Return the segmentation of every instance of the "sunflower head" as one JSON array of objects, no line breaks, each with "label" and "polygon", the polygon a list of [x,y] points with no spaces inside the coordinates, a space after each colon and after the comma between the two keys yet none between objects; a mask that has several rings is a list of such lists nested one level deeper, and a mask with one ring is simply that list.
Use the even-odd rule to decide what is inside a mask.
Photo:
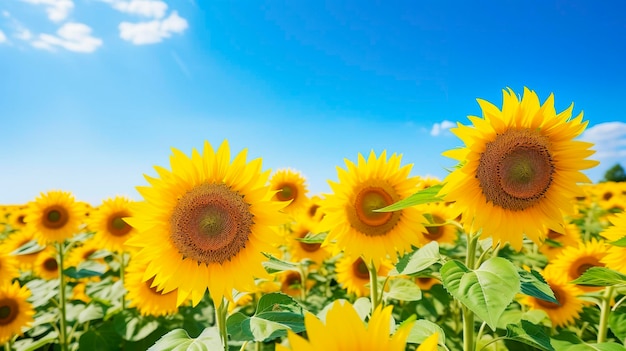
[{"label": "sunflower head", "polygon": [[[561,251],[561,252],[551,264],[553,268],[569,279],[569,281],[579,278],[584,272],[593,267],[604,267],[605,265],[603,261],[607,253],[608,248],[606,242],[593,239],[586,242],[582,242],[576,247],[568,247]],[[584,286],[579,286],[580,289],[586,292],[600,290],[602,287]]]},{"label": "sunflower head", "polygon": [[25,287],[21,287],[17,281],[12,284],[6,283],[0,285],[0,344],[7,343],[14,335],[22,335],[22,328],[30,325],[33,321],[34,310],[32,306],[27,300],[31,294],[29,290]]},{"label": "sunflower head", "polygon": [[117,196],[116,197],[104,200],[100,206],[96,210],[91,212],[89,223],[90,229],[96,232],[94,239],[100,246],[114,252],[124,252],[124,242],[136,232],[124,219],[132,216],[130,208],[131,202],[128,198]]},{"label": "sunflower head", "polygon": [[43,244],[53,242],[61,242],[77,233],[84,219],[84,212],[81,206],[77,204],[72,194],[68,192],[58,191],[50,191],[40,195],[35,201],[29,204],[27,213],[25,219],[27,229],[33,231],[38,241]]},{"label": "sunflower head", "polygon": [[124,220],[138,232],[125,243],[139,250],[134,256],[148,263],[142,280],[154,279],[152,286],[165,294],[177,288],[179,305],[191,295],[194,306],[200,301],[208,288],[216,305],[221,305],[223,296],[231,300],[233,289],[243,292],[254,289],[254,278],[269,276],[261,264],[266,259],[262,252],[276,252],[274,244],[279,240],[274,228],[286,221],[280,211],[285,204],[271,200],[272,194],[267,184],[269,172],[262,172],[260,158],[246,163],[246,151],[239,153],[231,163],[229,143],[224,142],[216,152],[207,141],[202,154],[194,149],[190,158],[175,148],[170,160],[172,171],[156,166],[159,178],[147,177],[150,187],[137,187],[145,200],[131,206],[132,217]]},{"label": "sunflower head", "polygon": [[373,261],[377,267],[382,260],[389,259],[396,262],[398,253],[402,254],[411,249],[412,245],[419,246],[419,241],[416,234],[424,230],[422,223],[424,219],[419,209],[412,207],[393,212],[377,212],[377,210],[392,204],[413,194],[419,178],[409,176],[412,165],[400,167],[401,157],[395,154],[388,158],[384,150],[378,158],[372,150],[367,160],[359,153],[357,164],[345,159],[347,170],[338,168],[339,183],[329,181],[333,194],[327,196],[322,205],[322,210],[325,215],[319,228],[330,230],[323,244],[335,241],[336,251],[344,251],[348,256],[357,257],[362,256],[368,262]]},{"label": "sunflower head", "polygon": [[593,144],[574,139],[583,132],[588,122],[582,122],[582,113],[572,119],[572,106],[560,113],[556,113],[552,94],[542,105],[536,93],[525,88],[521,101],[510,89],[504,91],[504,98],[501,110],[487,101],[478,100],[483,112],[483,118],[470,116],[473,126],[459,125],[451,130],[466,144],[465,148],[447,151],[444,155],[461,161],[462,165],[447,176],[441,192],[446,201],[455,201],[459,207],[467,227],[482,228],[483,237],[492,236],[494,246],[499,242],[510,242],[515,249],[520,250],[524,233],[538,245],[548,229],[561,230],[563,221],[563,213],[573,213],[571,199],[583,194],[577,183],[591,181],[580,171],[595,166],[598,162],[585,159],[594,152],[589,149]]},{"label": "sunflower head", "polygon": [[[361,257],[355,258],[344,256],[337,261],[336,265],[337,281],[343,288],[347,290],[348,294],[354,294],[358,297],[364,296],[368,296],[370,292],[369,284],[370,282],[370,274],[368,266]],[[385,276],[388,274],[392,267],[389,261],[382,261],[379,266],[377,272],[378,276]]]},{"label": "sunflower head", "polygon": [[59,267],[57,257],[57,251],[52,247],[48,247],[39,253],[35,262],[33,268],[34,273],[39,277],[46,280],[57,279],[59,275]]},{"label": "sunflower head", "polygon": [[153,278],[143,281],[143,273],[146,267],[146,263],[136,259],[131,259],[125,273],[124,286],[128,292],[126,297],[129,301],[129,307],[135,307],[142,316],[162,316],[174,314],[178,311],[177,298],[177,291],[175,290],[165,293],[155,287]]},{"label": "sunflower head", "polygon": [[308,191],[305,179],[300,172],[288,168],[286,169],[281,169],[275,172],[270,179],[270,187],[272,191],[276,191],[273,197],[274,201],[279,201],[287,203],[287,205],[284,209],[285,212],[292,214],[296,213],[302,210],[308,201],[307,195]]},{"label": "sunflower head", "polygon": [[11,282],[13,278],[19,277],[18,263],[14,256],[10,255],[10,252],[1,246],[0,247],[0,284],[7,282]]},{"label": "sunflower head", "polygon": [[[609,220],[612,225],[603,231],[601,234],[608,242],[616,241],[626,237],[626,212],[622,212],[609,218]],[[607,249],[606,255],[600,261],[608,267],[608,268],[616,270],[626,274],[626,260],[623,258],[626,257],[626,248],[612,245]]]}]

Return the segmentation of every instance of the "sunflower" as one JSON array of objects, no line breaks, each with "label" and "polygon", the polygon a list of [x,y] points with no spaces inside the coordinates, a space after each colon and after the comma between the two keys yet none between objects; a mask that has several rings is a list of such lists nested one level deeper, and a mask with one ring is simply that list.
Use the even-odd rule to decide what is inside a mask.
[{"label": "sunflower", "polygon": [[12,206],[8,215],[8,223],[13,230],[19,230],[23,229],[26,225],[25,219],[27,211],[27,206]]},{"label": "sunflower", "polygon": [[124,197],[118,196],[114,198],[104,200],[100,206],[96,210],[91,212],[89,223],[90,229],[96,232],[94,239],[101,248],[105,248],[113,252],[123,252],[125,249],[124,244],[127,239],[135,234],[137,231],[124,221],[124,218],[131,217],[131,213],[130,209],[131,201]]},{"label": "sunflower", "polygon": [[307,204],[302,208],[301,214],[310,220],[315,223],[319,223],[322,219],[324,217],[324,213],[320,209],[322,203],[322,199],[319,195],[315,195],[307,199]]},{"label": "sunflower", "polygon": [[432,241],[436,241],[439,243],[447,243],[452,244],[458,239],[458,230],[456,226],[452,224],[446,223],[455,220],[459,214],[455,207],[447,205],[444,203],[439,202],[418,206],[424,212],[428,222],[424,224],[426,229],[417,235],[421,247],[422,246]]},{"label": "sunflower", "polygon": [[124,285],[127,291],[126,299],[129,299],[129,307],[135,307],[141,315],[161,316],[174,314],[178,312],[177,297],[177,291],[175,290],[165,293],[156,288],[154,283],[154,279],[143,280],[143,272],[145,271],[147,264],[136,259],[131,259],[125,273]]},{"label": "sunflower", "polygon": [[306,185],[306,181],[300,172],[288,168],[277,170],[270,179],[270,186],[271,190],[276,192],[273,198],[276,201],[288,203],[286,207],[283,209],[286,213],[293,214],[303,209],[306,205],[308,201],[307,194],[308,190]]},{"label": "sunflower", "polygon": [[420,277],[415,277],[415,282],[421,290],[425,291],[429,290],[435,285],[440,285],[442,284],[440,280],[432,276],[418,276]]},{"label": "sunflower", "polygon": [[[301,274],[297,271],[292,270],[282,271],[279,276],[281,284],[281,291],[286,294],[293,297],[300,297],[303,289],[302,282],[302,278]],[[315,283],[312,279],[307,279],[305,290],[306,291],[311,289]]]},{"label": "sunflower", "polygon": [[548,229],[546,236],[546,240],[539,246],[539,250],[550,260],[555,259],[566,247],[577,247],[582,243],[580,230],[576,224],[569,223],[564,226],[564,230],[561,233]]},{"label": "sunflower", "polygon": [[466,147],[445,152],[444,155],[459,160],[461,165],[447,176],[440,192],[447,201],[455,201],[461,210],[467,228],[482,229],[482,238],[492,237],[494,246],[501,242],[510,242],[513,248],[520,251],[524,233],[536,243],[540,243],[548,229],[562,232],[563,215],[574,211],[571,199],[583,193],[577,183],[591,181],[580,171],[595,166],[599,162],[585,159],[595,152],[588,149],[594,144],[573,140],[585,130],[587,122],[582,122],[582,113],[571,120],[573,105],[559,114],[555,112],[553,94],[541,105],[536,93],[525,88],[520,102],[511,89],[503,91],[504,98],[502,110],[484,100],[477,100],[483,111],[484,118],[470,116],[473,126],[459,125],[451,131],[464,142]]},{"label": "sunflower", "polygon": [[305,259],[309,259],[313,261],[317,264],[321,264],[324,260],[330,256],[330,253],[326,247],[322,247],[320,243],[306,243],[299,240],[305,237],[310,233],[317,233],[316,224],[305,217],[299,216],[291,227],[288,236],[288,241],[289,251],[291,255],[291,260],[296,261],[296,262]]},{"label": "sunflower", "polygon": [[17,281],[12,284],[0,284],[0,344],[6,343],[15,335],[22,335],[22,328],[29,326],[33,321],[34,310],[31,305],[27,300],[31,294],[29,290],[25,287],[21,287]]},{"label": "sunflower", "polygon": [[41,252],[40,252],[34,264],[33,269],[35,275],[45,280],[58,279],[59,275],[59,269],[56,250],[52,247],[48,247]]},{"label": "sunflower", "polygon": [[[612,225],[600,233],[607,241],[611,242],[619,240],[626,237],[626,212],[622,212],[608,219]],[[612,245],[608,249],[605,256],[600,261],[608,267],[608,268],[616,270],[626,274],[626,260],[624,259],[626,256],[626,248]]]},{"label": "sunflower", "polygon": [[[30,231],[18,231],[10,235],[0,245],[0,250],[4,250],[5,252],[12,253],[34,240],[34,234]],[[29,271],[33,269],[33,266],[39,254],[44,248],[36,244],[40,248],[34,247],[34,252],[26,254],[13,255],[17,261],[19,269],[23,271]],[[31,243],[35,245],[35,242]]]},{"label": "sunflower", "polygon": [[575,285],[569,284],[567,278],[561,273],[559,269],[552,269],[556,267],[548,265],[541,274],[553,292],[558,303],[555,303],[526,295],[520,302],[528,306],[533,310],[544,310],[555,327],[570,325],[575,323],[579,316],[585,303],[582,299],[577,297],[584,293]]},{"label": "sunflower", "polygon": [[373,313],[366,326],[350,303],[346,302],[335,301],[327,313],[325,324],[310,312],[305,315],[305,325],[309,340],[307,340],[288,330],[288,338],[290,346],[288,348],[281,345],[276,345],[276,351],[342,351],[346,350],[365,351],[377,351],[381,350],[392,351],[405,350],[408,336],[414,321],[403,323],[390,338],[392,332],[390,328],[392,317],[392,306],[383,307],[379,306]]},{"label": "sunflower", "polygon": [[422,224],[425,219],[417,206],[393,212],[373,212],[376,210],[392,204],[413,194],[418,181],[418,177],[409,177],[412,165],[400,166],[401,156],[394,154],[387,161],[387,154],[385,150],[378,158],[372,150],[367,161],[359,153],[357,165],[345,159],[347,170],[338,168],[338,183],[328,181],[334,193],[326,197],[321,210],[325,213],[321,225],[321,229],[330,229],[323,245],[336,241],[335,251],[344,251],[346,255],[356,258],[362,256],[366,262],[373,262],[377,268],[382,260],[389,259],[394,263],[398,260],[398,253],[403,254],[420,243],[416,234],[426,230]]},{"label": "sunflower", "polygon": [[44,193],[33,202],[29,204],[25,220],[27,229],[33,231],[36,238],[41,244],[55,242],[61,242],[77,233],[84,217],[84,212],[81,206],[77,204],[72,194],[68,192],[58,191],[52,191]]},{"label": "sunflower", "polygon": [[[97,252],[101,249],[100,245],[94,238],[84,241],[82,245],[73,247],[66,255],[66,260],[64,263],[64,267],[78,267],[80,264],[89,260],[94,260],[91,256]],[[95,261],[101,264],[105,264],[105,260],[103,258],[99,258],[95,260]]]},{"label": "sunflower", "polygon": [[10,252],[6,251],[6,249],[0,246],[0,284],[10,282],[14,278],[19,277],[18,263],[14,256],[10,255]]},{"label": "sunflower", "polygon": [[[363,259],[359,257],[355,259],[348,256],[343,256],[337,261],[336,266],[337,282],[350,294],[354,293],[357,297],[368,296],[370,292],[370,289],[368,285],[370,282],[370,276],[368,268]],[[391,269],[392,268],[388,261],[382,261],[378,268],[378,276],[386,276]]]},{"label": "sunflower", "polygon": [[[582,242],[576,247],[567,247],[561,252],[551,264],[556,270],[567,277],[568,281],[576,279],[582,275],[586,270],[592,267],[605,267],[603,260],[607,253],[607,247],[606,242],[593,239],[587,242]],[[579,286],[584,292],[600,290],[603,287],[585,286]]]},{"label": "sunflower", "polygon": [[175,148],[170,160],[172,172],[160,167],[155,167],[160,178],[146,177],[151,186],[137,188],[145,200],[130,207],[134,216],[125,220],[139,232],[125,243],[139,249],[135,257],[149,262],[142,280],[154,279],[153,286],[164,293],[178,289],[178,305],[191,296],[194,307],[202,299],[207,287],[216,306],[220,306],[224,296],[232,301],[232,290],[249,291],[254,288],[254,277],[270,277],[261,264],[267,259],[261,252],[277,252],[273,242],[279,241],[275,227],[286,221],[280,211],[285,204],[271,200],[272,194],[266,184],[270,171],[261,172],[261,158],[246,163],[246,150],[238,154],[231,165],[229,144],[225,141],[215,153],[210,143],[205,141],[203,155],[194,149],[190,158]]}]

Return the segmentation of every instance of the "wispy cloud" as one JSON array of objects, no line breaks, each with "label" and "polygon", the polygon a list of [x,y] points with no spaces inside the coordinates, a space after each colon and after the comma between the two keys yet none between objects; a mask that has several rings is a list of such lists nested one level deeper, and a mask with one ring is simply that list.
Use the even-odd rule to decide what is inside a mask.
[{"label": "wispy cloud", "polygon": [[102,45],[102,40],[91,35],[92,29],[85,24],[72,22],[66,23],[57,31],[57,36],[46,34],[40,34],[38,38],[32,42],[33,46],[40,49],[55,50],[58,46],[69,51],[84,53],[89,53],[93,52]]},{"label": "wispy cloud", "polygon": [[169,6],[165,2],[158,0],[131,0],[127,1],[123,0],[101,0],[110,4],[115,9],[121,12],[130,14],[159,19],[164,17]]},{"label": "wispy cloud", "polygon": [[0,44],[5,42],[7,41],[7,37],[6,36],[2,30],[0,30]]},{"label": "wispy cloud", "polygon": [[56,22],[60,22],[66,19],[71,11],[74,7],[74,4],[72,0],[21,0],[24,2],[37,5],[41,5],[45,6],[48,17],[51,21]]},{"label": "wispy cloud", "polygon": [[582,140],[594,143],[596,145],[592,148],[597,151],[592,157],[603,162],[617,161],[618,158],[626,159],[626,123],[617,121],[609,122],[601,123],[587,129],[581,137]]},{"label": "wispy cloud", "polygon": [[123,22],[119,24],[120,37],[136,45],[141,45],[159,43],[165,38],[169,38],[173,34],[181,34],[188,28],[188,24],[186,20],[178,15],[177,11],[173,11],[170,16],[162,20],[154,20],[146,22],[130,23],[132,22]]},{"label": "wispy cloud", "polygon": [[438,136],[445,132],[456,125],[455,123],[447,120],[445,120],[439,123],[434,123],[430,131],[430,135],[433,136]]}]

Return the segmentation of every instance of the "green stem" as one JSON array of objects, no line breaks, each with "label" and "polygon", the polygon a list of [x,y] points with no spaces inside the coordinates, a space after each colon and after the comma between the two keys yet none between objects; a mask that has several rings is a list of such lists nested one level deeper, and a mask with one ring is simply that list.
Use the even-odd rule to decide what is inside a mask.
[{"label": "green stem", "polygon": [[380,303],[378,288],[378,281],[377,270],[372,260],[368,266],[370,281],[370,292],[371,302],[372,308],[371,306],[372,313],[377,308]]},{"label": "green stem", "polygon": [[246,348],[248,344],[248,341],[244,341],[240,349],[240,351],[245,351]]},{"label": "green stem", "polygon": [[[122,286],[125,290],[125,252],[122,251],[119,255],[120,259],[120,278],[122,285]],[[122,310],[123,312],[126,308],[126,304],[125,299],[126,293],[123,293],[121,299]]]},{"label": "green stem", "polygon": [[[463,351],[475,351],[474,330],[474,313],[464,305],[462,306],[463,322]],[[477,243],[478,243],[478,235],[473,235],[468,232],[467,243],[466,268],[467,267],[472,270],[474,269]]]},{"label": "green stem", "polygon": [[610,304],[613,296],[614,288],[613,286],[606,287],[601,301],[600,308],[600,319],[597,340],[598,344],[606,341],[608,326],[609,318],[611,310]]},{"label": "green stem", "polygon": [[261,341],[257,341],[255,344],[255,351],[261,351],[263,347],[262,347],[263,345]]},{"label": "green stem", "polygon": [[59,338],[61,349],[61,351],[68,351],[68,345],[66,323],[66,289],[66,283],[64,277],[64,244],[57,242],[56,245],[58,256],[58,264],[59,280],[60,284],[59,289],[60,289],[59,296],[60,299],[59,304],[61,315],[59,333]]},{"label": "green stem", "polygon": [[223,343],[224,351],[229,351],[228,342],[228,334],[227,330],[226,321],[228,314],[228,301],[222,297],[222,302],[216,310],[216,320],[222,342]]}]

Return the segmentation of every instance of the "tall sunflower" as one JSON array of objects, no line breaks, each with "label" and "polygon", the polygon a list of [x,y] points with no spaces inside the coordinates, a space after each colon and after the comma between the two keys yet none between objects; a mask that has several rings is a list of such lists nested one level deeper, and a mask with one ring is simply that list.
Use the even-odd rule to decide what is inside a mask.
[{"label": "tall sunflower", "polygon": [[[576,247],[568,247],[561,251],[561,252],[551,264],[554,268],[569,279],[569,281],[579,278],[585,271],[592,267],[605,267],[603,261],[608,249],[607,244],[603,241],[593,239],[587,242],[582,242]],[[579,286],[584,292],[600,290],[602,287],[586,286]]]},{"label": "tall sunflower", "polygon": [[405,350],[408,336],[414,322],[404,322],[394,333],[390,328],[392,316],[392,306],[384,307],[380,306],[375,310],[366,326],[350,303],[346,302],[335,301],[326,316],[325,324],[310,312],[305,315],[305,325],[308,336],[308,341],[289,330],[288,339],[290,345],[288,348],[281,345],[276,345],[276,351],[343,351],[347,350],[364,351],[401,351]]},{"label": "tall sunflower", "polygon": [[125,243],[137,248],[136,258],[149,262],[142,280],[154,279],[153,286],[164,293],[178,289],[178,304],[182,303],[191,295],[193,305],[197,305],[208,288],[213,300],[217,306],[221,305],[223,296],[232,301],[232,289],[244,292],[254,289],[254,277],[270,277],[260,263],[266,259],[262,252],[275,252],[273,244],[279,239],[274,228],[285,221],[280,211],[284,204],[271,200],[272,194],[266,184],[270,171],[261,172],[261,158],[246,163],[246,150],[238,154],[231,164],[229,144],[225,140],[216,152],[209,143],[205,142],[202,155],[194,149],[190,158],[175,148],[170,159],[172,171],[155,166],[159,178],[145,176],[151,186],[137,188],[145,200],[130,207],[134,216],[125,220],[139,232]]},{"label": "tall sunflower", "polygon": [[[600,261],[608,267],[608,268],[616,270],[626,274],[626,260],[624,259],[626,256],[626,248],[612,245],[608,249],[605,256]],[[601,234],[607,241],[611,242],[619,240],[626,237],[626,212],[623,212],[609,218],[612,226],[604,230]]]},{"label": "tall sunflower", "polygon": [[[93,238],[85,240],[82,245],[73,247],[66,255],[66,260],[64,263],[64,267],[78,267],[81,263],[86,262],[93,259],[91,256],[100,250],[101,248],[100,244]],[[101,264],[106,264],[105,258],[98,258],[94,260]]]},{"label": "tall sunflower", "polygon": [[290,227],[287,242],[292,261],[299,261],[305,259],[309,259],[313,261],[317,264],[321,264],[330,254],[326,247],[322,247],[320,243],[306,243],[299,240],[305,237],[310,233],[317,233],[317,226],[318,225],[305,217],[301,216],[296,218],[296,222]]},{"label": "tall sunflower", "polygon": [[306,205],[308,201],[307,194],[308,190],[306,184],[306,180],[300,172],[288,168],[278,170],[270,177],[270,189],[276,192],[273,198],[274,200],[288,203],[283,210],[288,213],[293,214],[303,209]]},{"label": "tall sunflower", "polygon": [[29,204],[25,219],[26,225],[26,229],[33,231],[36,239],[42,244],[54,242],[61,242],[77,233],[84,218],[84,212],[71,193],[60,191],[50,191],[46,193],[43,193],[34,201]]},{"label": "tall sunflower", "polygon": [[551,321],[553,326],[558,327],[574,324],[582,310],[582,306],[586,303],[581,299],[577,297],[584,293],[575,285],[569,284],[567,278],[561,273],[559,269],[553,269],[553,266],[548,265],[541,274],[553,292],[558,303],[543,300],[535,297],[525,296],[521,302],[534,310],[541,310],[545,311]]},{"label": "tall sunflower", "polygon": [[117,196],[116,197],[104,200],[101,205],[91,212],[89,223],[90,229],[95,231],[94,240],[99,244],[101,248],[105,248],[113,252],[123,252],[125,249],[124,244],[126,240],[136,233],[135,229],[125,222],[124,218],[131,217],[131,212],[130,208],[131,202],[128,198]]},{"label": "tall sunflower", "polygon": [[[12,253],[28,244],[35,244],[34,239],[34,233],[30,231],[25,231],[23,230],[15,232],[5,239],[0,245],[0,250],[4,250],[9,253]],[[32,252],[26,254],[14,255],[14,256],[18,263],[19,269],[23,271],[27,271],[32,270],[35,261],[36,261],[39,254],[44,248],[38,245],[38,248],[34,245]]]},{"label": "tall sunflower", "polygon": [[[343,256],[337,261],[336,266],[337,282],[350,294],[354,293],[358,297],[370,295],[370,289],[368,285],[370,282],[370,275],[368,267],[362,258],[358,257],[356,259],[349,256]],[[391,265],[387,261],[383,261],[379,264],[378,271],[378,276],[386,276],[391,269]]]},{"label": "tall sunflower", "polygon": [[34,310],[31,305],[27,300],[31,294],[29,290],[25,287],[21,287],[17,281],[12,284],[0,284],[0,344],[4,344],[16,335],[22,335],[22,328],[30,325],[33,321]]},{"label": "tall sunflower", "polygon": [[478,102],[483,112],[483,118],[470,116],[473,126],[459,125],[451,131],[465,143],[465,147],[447,151],[444,155],[460,161],[461,165],[446,177],[445,184],[439,193],[444,195],[446,201],[455,201],[461,210],[467,228],[482,229],[482,237],[492,237],[494,246],[499,242],[510,242],[513,248],[521,250],[523,233],[539,245],[548,228],[558,232],[562,231],[563,215],[574,211],[571,199],[583,194],[577,183],[591,181],[580,171],[595,166],[599,162],[585,159],[594,153],[590,148],[593,144],[573,139],[583,132],[588,122],[582,122],[582,113],[571,120],[573,105],[557,115],[554,106],[554,98],[551,94],[542,106],[536,93],[525,88],[521,102],[511,89],[504,91],[502,110],[480,98]]},{"label": "tall sunflower", "polygon": [[427,244],[432,241],[436,241],[439,243],[447,243],[452,244],[458,239],[458,229],[455,225],[448,223],[451,221],[456,220],[459,214],[455,207],[447,205],[441,202],[422,205],[419,208],[425,213],[428,221],[424,223],[426,229],[417,235],[421,246]]},{"label": "tall sunflower", "polygon": [[177,291],[175,290],[165,293],[155,288],[153,279],[143,280],[143,273],[146,268],[146,263],[140,261],[132,258],[126,270],[124,282],[125,287],[128,292],[125,298],[129,300],[129,307],[135,307],[141,315],[162,316],[174,314],[178,311],[177,298]]},{"label": "tall sunflower", "polygon": [[17,260],[12,256],[10,254],[7,250],[0,246],[0,284],[4,283],[11,282],[13,278],[19,277],[19,273]]},{"label": "tall sunflower", "polygon": [[39,253],[35,262],[33,266],[33,271],[35,275],[45,280],[58,279],[59,275],[59,269],[56,250],[52,247],[48,247]]},{"label": "tall sunflower", "polygon": [[425,220],[419,208],[411,207],[393,212],[375,212],[374,210],[385,207],[413,194],[419,178],[409,176],[412,165],[400,166],[401,156],[394,153],[387,160],[387,154],[384,150],[378,158],[372,150],[367,160],[359,153],[357,164],[345,159],[347,170],[337,168],[339,183],[328,181],[334,193],[327,196],[322,206],[322,210],[325,215],[321,224],[321,229],[330,229],[323,245],[336,241],[334,248],[354,258],[362,256],[366,262],[373,262],[376,267],[383,260],[388,259],[395,263],[398,258],[398,253],[403,254],[411,249],[412,245],[420,245],[416,234],[426,230],[422,224]]}]

